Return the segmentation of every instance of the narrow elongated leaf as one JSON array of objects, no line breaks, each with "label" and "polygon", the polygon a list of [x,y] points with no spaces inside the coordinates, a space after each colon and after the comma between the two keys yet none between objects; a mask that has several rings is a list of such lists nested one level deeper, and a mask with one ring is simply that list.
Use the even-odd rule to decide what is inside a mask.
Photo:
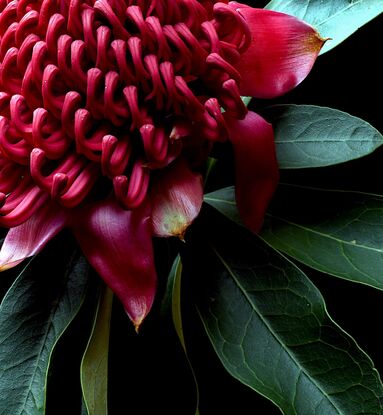
[{"label": "narrow elongated leaf", "polygon": [[85,296],[88,277],[88,266],[84,258],[74,254],[68,263],[68,258],[57,260],[54,268],[39,260],[25,267],[7,293],[2,302],[0,308],[0,413],[16,415],[37,415],[45,413],[46,388],[48,367],[51,355],[56,343],[78,311]]},{"label": "narrow elongated leaf", "polygon": [[[266,216],[265,222],[260,234],[261,238],[274,248],[285,253],[311,267],[341,278],[365,284],[383,290],[383,197],[378,195],[344,191],[335,191],[288,185],[280,185],[273,203]],[[205,195],[205,201],[234,222],[241,224],[235,203],[234,188],[228,187]]]},{"label": "narrow elongated leaf", "polygon": [[362,26],[383,12],[383,2],[379,0],[279,0],[271,0],[265,8],[282,12],[295,16],[304,20],[314,26],[324,38],[331,38],[322,49],[321,53],[325,53],[341,43]]},{"label": "narrow elongated leaf", "polygon": [[277,157],[280,168],[285,169],[320,167],[337,164],[362,157],[370,153],[383,144],[383,136],[375,128],[365,121],[341,111],[329,108],[309,105],[276,105],[266,109],[263,114],[273,125],[274,129]]},{"label": "narrow elongated leaf", "polygon": [[171,310],[173,322],[176,331],[179,339],[186,354],[186,348],[184,336],[183,331],[182,319],[181,304],[181,284],[182,266],[182,262],[180,256],[177,256],[173,263],[172,268],[169,274],[168,281],[168,291],[170,295],[171,301]]},{"label": "narrow elongated leaf", "polygon": [[199,389],[198,384],[193,367],[189,358],[185,341],[183,330],[181,303],[181,287],[182,265],[181,257],[178,255],[175,259],[169,274],[168,279],[167,289],[163,304],[162,311],[164,315],[168,315],[170,310],[171,310],[172,321],[189,367],[194,381],[196,394],[196,404],[195,415],[199,415]]},{"label": "narrow elongated leaf", "polygon": [[108,415],[107,396],[108,361],[109,343],[110,323],[113,299],[113,293],[108,287],[104,286],[100,296],[91,335],[81,363],[81,383],[84,402],[88,415]]},{"label": "narrow elongated leaf", "polygon": [[197,306],[208,335],[218,356],[229,373],[242,382],[276,403],[286,415],[306,414],[325,415],[381,414],[383,410],[381,402],[383,395],[383,387],[370,359],[357,345],[354,340],[337,326],[328,316],[323,299],[318,291],[302,272],[287,260],[247,233],[242,232],[238,235],[220,236],[219,240],[213,242],[210,251],[206,246],[200,254],[204,256],[200,263],[193,257],[192,277],[199,278]]}]

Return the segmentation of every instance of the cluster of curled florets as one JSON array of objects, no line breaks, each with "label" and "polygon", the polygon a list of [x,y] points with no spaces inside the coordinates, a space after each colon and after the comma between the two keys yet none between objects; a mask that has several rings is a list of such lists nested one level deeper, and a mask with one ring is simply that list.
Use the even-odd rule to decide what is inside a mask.
[{"label": "cluster of curled florets", "polygon": [[1,0],[0,5],[0,163],[1,224],[10,227],[23,222],[51,197],[67,208],[75,207],[85,199],[102,176],[108,177],[120,204],[129,210],[142,204],[150,185],[150,173],[169,164],[182,152],[187,152],[188,144],[182,143],[184,137],[197,136],[210,141],[226,139],[227,135],[221,108],[236,118],[243,118],[247,112],[238,92],[240,76],[233,65],[250,43],[250,34],[244,19],[229,5],[212,1],[182,0],[135,1],[111,0],[84,1],[74,0]]}]

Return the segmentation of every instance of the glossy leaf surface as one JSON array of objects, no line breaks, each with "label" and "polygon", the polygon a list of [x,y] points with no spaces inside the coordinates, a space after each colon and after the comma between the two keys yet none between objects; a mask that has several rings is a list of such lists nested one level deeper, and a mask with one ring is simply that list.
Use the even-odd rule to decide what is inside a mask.
[{"label": "glossy leaf surface", "polygon": [[78,311],[83,301],[86,291],[88,276],[88,266],[84,258],[74,255],[69,262],[61,260],[56,260],[54,269],[35,260],[24,268],[3,299],[0,308],[0,413],[16,415],[39,415],[45,413],[46,388],[49,362],[56,343]]},{"label": "glossy leaf surface", "polygon": [[362,157],[370,153],[383,144],[383,137],[378,130],[365,121],[341,111],[330,108],[308,105],[276,105],[266,109],[263,114],[268,121],[272,123],[274,130],[277,156],[279,167],[283,169],[322,167],[341,163]]},{"label": "glossy leaf surface", "polygon": [[290,262],[249,234],[244,232],[239,235],[222,236],[204,249],[203,257],[197,269],[195,257],[193,263],[196,278],[201,277],[198,291],[202,291],[197,301],[198,309],[209,337],[217,354],[228,372],[242,382],[273,401],[286,415],[301,414],[332,415],[381,414],[383,409],[381,402],[383,391],[379,376],[368,357],[357,345],[354,340],[337,326],[328,316],[323,299],[319,292],[303,273]]}]

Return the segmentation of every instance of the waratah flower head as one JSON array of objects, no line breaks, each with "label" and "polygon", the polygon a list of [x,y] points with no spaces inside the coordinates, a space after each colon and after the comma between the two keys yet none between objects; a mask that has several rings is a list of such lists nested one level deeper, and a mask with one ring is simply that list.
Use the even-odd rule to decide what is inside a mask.
[{"label": "waratah flower head", "polygon": [[227,138],[221,107],[237,118],[243,118],[247,111],[240,98],[238,86],[240,76],[233,65],[250,43],[250,33],[245,20],[228,4],[208,2],[202,4],[196,0],[178,1],[70,1],[45,0],[41,1],[3,1],[1,6],[0,29],[1,42],[0,53],[1,66],[0,79],[1,98],[0,139],[2,178],[0,186],[3,203],[0,220],[4,226],[14,226],[23,222],[51,197],[67,209],[79,205],[95,187],[101,177],[107,177],[119,203],[129,210],[141,204],[147,194],[152,170],[165,167],[183,151],[179,134],[190,135],[197,127],[201,136],[211,140]]},{"label": "waratah flower head", "polygon": [[202,177],[194,172],[206,158],[213,142],[230,139],[235,151],[238,205],[245,222],[253,231],[258,229],[278,178],[271,126],[255,113],[248,113],[239,94],[268,98],[281,94],[297,85],[309,72],[323,42],[313,28],[292,17],[235,3],[193,0],[0,0],[0,225],[11,228],[0,253],[2,268],[14,266],[26,257],[34,254],[64,226],[71,226],[88,259],[121,299],[133,321],[138,324],[150,309],[155,289],[155,274],[151,241],[152,236],[183,235],[186,228],[198,213],[202,203]]}]

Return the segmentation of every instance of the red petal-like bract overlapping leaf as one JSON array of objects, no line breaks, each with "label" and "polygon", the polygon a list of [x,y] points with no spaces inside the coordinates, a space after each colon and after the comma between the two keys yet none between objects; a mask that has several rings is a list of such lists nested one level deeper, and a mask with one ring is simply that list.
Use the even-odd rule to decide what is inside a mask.
[{"label": "red petal-like bract overlapping leaf", "polygon": [[0,251],[0,270],[4,270],[16,266],[25,259],[36,254],[45,246],[48,241],[56,235],[59,231],[63,229],[67,221],[67,212],[54,202],[49,202],[44,206],[37,210],[35,214],[29,218],[26,222],[9,230]]},{"label": "red petal-like bract overlapping leaf", "polygon": [[274,145],[274,138],[272,126],[256,113],[249,111],[244,120],[237,120],[226,116],[226,120],[230,133],[230,138],[234,148],[236,183],[236,198],[239,211],[246,226],[254,232],[258,232],[263,222],[264,215],[268,205],[277,185],[279,177]]},{"label": "red petal-like bract overlapping leaf", "polygon": [[252,36],[252,42],[246,52],[241,55],[240,61],[236,66],[242,78],[240,89],[241,94],[261,98],[272,98],[283,94],[289,91],[299,84],[309,73],[325,40],[321,38],[316,30],[311,26],[292,16],[277,12],[249,7],[236,3],[230,3],[231,6],[236,8],[245,19],[249,26]]},{"label": "red petal-like bract overlapping leaf", "polygon": [[84,253],[91,264],[119,298],[123,304],[127,313],[137,329],[151,308],[156,290],[156,273],[154,263],[152,241],[152,225],[150,217],[150,206],[146,203],[130,211],[123,209],[112,198],[87,206],[82,206],[76,216],[73,215],[73,229]]}]

